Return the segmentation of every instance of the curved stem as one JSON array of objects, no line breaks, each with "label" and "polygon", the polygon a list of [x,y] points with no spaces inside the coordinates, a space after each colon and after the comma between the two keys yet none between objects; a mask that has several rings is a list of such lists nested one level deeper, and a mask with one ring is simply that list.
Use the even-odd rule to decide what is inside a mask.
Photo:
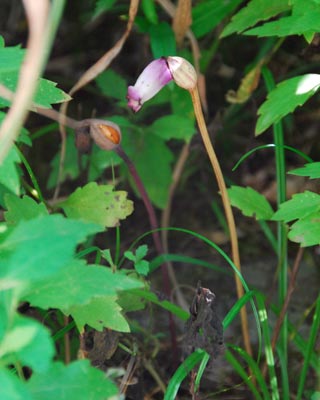
[{"label": "curved stem", "polygon": [[[197,87],[190,90],[190,93],[192,100],[197,121],[202,138],[216,178],[222,199],[230,235],[233,262],[239,271],[241,271],[240,257],[239,252],[238,240],[234,218],[224,179],[219,162],[216,155],[209,136],[203,114],[200,101],[199,93]],[[252,356],[252,352],[249,334],[247,312],[245,306],[241,310],[241,321],[245,350]],[[244,290],[238,275],[235,275],[235,280],[238,299],[244,295]]]}]

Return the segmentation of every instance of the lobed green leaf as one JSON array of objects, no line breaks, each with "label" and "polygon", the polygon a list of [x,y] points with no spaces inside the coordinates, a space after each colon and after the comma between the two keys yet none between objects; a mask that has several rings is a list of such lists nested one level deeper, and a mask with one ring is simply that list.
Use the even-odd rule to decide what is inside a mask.
[{"label": "lobed green leaf", "polygon": [[17,225],[21,221],[26,220],[30,220],[42,216],[48,215],[48,211],[46,207],[43,203],[38,203],[30,197],[26,195],[21,198],[10,194],[6,194],[4,198],[5,202],[5,206],[7,210],[4,214],[5,219],[8,225]]},{"label": "lobed green leaf", "polygon": [[308,177],[311,179],[315,179],[320,178],[320,162],[310,162],[312,163],[305,164],[304,167],[295,169],[288,172],[290,174],[300,176]]}]

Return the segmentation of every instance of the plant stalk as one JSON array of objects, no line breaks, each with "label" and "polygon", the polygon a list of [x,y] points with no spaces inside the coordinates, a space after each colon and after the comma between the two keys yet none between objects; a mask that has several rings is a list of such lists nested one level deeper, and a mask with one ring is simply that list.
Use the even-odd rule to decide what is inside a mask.
[{"label": "plant stalk", "polygon": [[[239,251],[238,240],[234,218],[230,202],[221,168],[212,144],[209,135],[204,118],[201,105],[198,89],[196,88],[190,90],[190,94],[193,102],[194,110],[201,136],[217,180],[218,185],[222,199],[230,235],[232,254],[233,261],[239,272],[241,272],[241,268]],[[240,310],[242,332],[245,348],[248,354],[252,355],[252,351],[249,334],[247,312],[245,306]],[[235,274],[235,280],[238,299],[244,295],[244,290],[238,275]]]}]

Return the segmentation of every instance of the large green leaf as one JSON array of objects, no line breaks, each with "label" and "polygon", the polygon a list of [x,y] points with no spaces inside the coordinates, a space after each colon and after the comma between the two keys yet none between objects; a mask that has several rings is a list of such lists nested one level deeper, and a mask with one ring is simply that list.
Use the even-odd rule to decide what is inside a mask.
[{"label": "large green leaf", "polygon": [[306,217],[302,218],[297,221],[291,226],[290,231],[288,235],[289,239],[295,242],[300,243],[302,247],[318,245],[320,244],[320,210],[313,213],[309,213]]},{"label": "large green leaf", "polygon": [[112,70],[108,69],[99,75],[96,79],[97,84],[100,89],[107,97],[111,97],[121,101],[125,100],[127,92],[127,86],[126,82],[123,77]]},{"label": "large green leaf", "polygon": [[113,191],[113,185],[99,185],[94,182],[89,182],[86,186],[79,188],[65,201],[59,204],[69,218],[80,219],[96,223],[108,227],[113,227],[117,225],[120,219],[124,219],[133,212],[133,202],[127,199],[127,192],[123,191]]},{"label": "large green leaf", "polygon": [[304,218],[309,215],[318,212],[320,209],[320,195],[309,191],[305,191],[304,193],[300,193],[293,195],[292,199],[289,200],[281,204],[279,210],[273,215],[272,220],[282,221],[287,222],[292,221],[296,219]]},{"label": "large green leaf", "polygon": [[25,54],[25,50],[20,48],[19,46],[14,46],[16,47],[0,47],[0,74],[4,72],[14,71],[18,71],[19,70],[23,60]]},{"label": "large green leaf", "polygon": [[48,279],[35,282],[28,287],[23,299],[29,302],[34,306],[40,307],[44,309],[53,308],[58,308],[62,310],[66,310],[73,306],[87,304],[93,297],[107,295],[116,295],[118,291],[133,289],[141,287],[142,283],[137,280],[128,278],[126,275],[112,272],[110,268],[93,265],[86,265],[84,261],[74,260],[59,271],[59,272]]},{"label": "large green leaf", "polygon": [[54,347],[48,330],[42,325],[36,321],[16,314],[0,344],[0,352],[3,362],[7,364],[15,364],[16,362],[20,362],[22,366],[27,366],[36,372],[45,372],[48,368],[54,354]]},{"label": "large green leaf", "polygon": [[268,22],[261,26],[249,30],[244,33],[247,35],[255,35],[260,37],[273,36],[284,37],[282,36],[309,34],[311,32],[315,33],[320,31],[320,8],[317,2],[318,1],[308,0],[307,7],[305,0],[296,0],[293,4],[293,11],[291,16],[283,17],[276,21]]},{"label": "large green leaf", "polygon": [[295,169],[288,172],[290,174],[300,176],[305,176],[310,178],[311,179],[315,179],[320,178],[320,162],[313,162],[311,163],[305,164],[304,167]]},{"label": "large green leaf", "polygon": [[6,157],[0,166],[0,205],[5,206],[4,198],[5,194],[9,193],[17,195],[21,194],[20,193],[20,178],[18,168],[18,163],[21,163],[20,158],[15,148],[16,147],[11,147],[11,148]]},{"label": "large green leaf", "polygon": [[125,332],[130,332],[130,328],[125,318],[122,314],[120,305],[117,302],[117,296],[112,296],[106,295],[92,298],[90,302],[84,305],[72,307],[66,310],[66,314],[71,314],[79,330],[82,330],[85,325],[88,325],[101,332],[105,327],[116,331]]},{"label": "large green leaf", "polygon": [[25,384],[15,375],[10,370],[0,369],[0,396],[1,400],[34,400]]},{"label": "large green leaf", "polygon": [[72,363],[66,366],[59,362],[54,363],[48,372],[41,374],[35,372],[27,382],[26,385],[32,395],[32,400],[69,400],[73,399],[82,400],[107,400],[118,393],[117,387],[110,381],[106,378],[103,372],[91,366],[88,360],[80,360]]},{"label": "large green leaf", "polygon": [[194,122],[190,119],[177,115],[169,115],[157,119],[152,125],[148,127],[147,131],[151,134],[155,134],[159,136],[165,140],[176,139],[181,139],[186,141],[190,141],[191,137],[195,134],[196,131],[194,126]]},{"label": "large green leaf", "polygon": [[[44,108],[51,108],[51,104],[61,103],[62,102],[68,101],[72,98],[70,96],[60,89],[56,87],[57,83],[41,78],[39,80],[37,89],[35,94],[33,98],[34,103]],[[14,92],[16,91],[19,75],[18,71],[11,72],[0,73],[0,82],[10,90]],[[0,98],[0,106],[9,106],[10,102]]]},{"label": "large green leaf", "polygon": [[233,16],[231,21],[225,28],[222,32],[221,37],[225,37],[235,32],[239,33],[253,26],[257,23],[261,21],[266,20],[279,14],[285,11],[290,9],[289,2],[288,0],[251,0],[245,7],[241,8],[239,12]]},{"label": "large green leaf", "polygon": [[208,0],[203,2],[199,2],[192,10],[192,24],[191,28],[196,37],[199,38],[210,32],[213,29],[227,16],[232,13],[235,8],[244,0]]},{"label": "large green leaf", "polygon": [[42,279],[55,273],[73,258],[75,247],[89,235],[93,234],[99,231],[101,227],[81,221],[68,220],[59,215],[48,215],[39,217],[35,219],[27,221],[22,221],[16,226],[0,234],[0,281],[2,285],[16,286],[21,282],[27,282]]},{"label": "large green leaf", "polygon": [[144,133],[135,133],[135,135],[123,135],[123,146],[126,151],[135,165],[140,176],[153,203],[160,208],[164,208],[167,203],[168,191],[172,179],[171,162],[173,159],[173,154],[160,137]]},{"label": "large green leaf", "polygon": [[264,196],[253,189],[249,187],[232,186],[228,190],[228,194],[232,205],[240,209],[245,216],[254,216],[258,220],[267,220],[271,218],[273,214],[273,211],[271,206]]},{"label": "large green leaf", "polygon": [[156,25],[151,25],[149,30],[152,53],[154,58],[159,58],[163,56],[171,56],[176,54],[176,46],[175,37],[172,29],[170,25],[166,22],[162,22]]},{"label": "large green leaf", "polygon": [[298,76],[284,81],[277,85],[276,88],[269,93],[266,101],[261,106],[258,111],[259,117],[256,127],[256,135],[259,135],[272,125],[288,114],[294,111],[299,106],[303,105],[310,97],[316,93],[320,86],[320,74],[305,74],[307,75]]},{"label": "large green leaf", "polygon": [[40,216],[48,215],[48,211],[46,207],[43,203],[38,204],[35,200],[28,196],[24,196],[20,198],[14,195],[6,194],[5,197],[5,205],[8,211],[7,210],[4,214],[5,219],[9,225],[15,225],[23,220],[28,220],[36,218]]},{"label": "large green leaf", "polygon": [[[74,134],[73,132],[67,135],[66,146],[66,151],[64,163],[64,167],[62,171],[60,182],[62,183],[68,179],[76,179],[79,175],[79,169],[78,152],[74,142]],[[50,162],[51,172],[47,184],[47,188],[50,189],[54,188],[57,183],[59,167],[60,159],[60,152],[58,152]]]}]

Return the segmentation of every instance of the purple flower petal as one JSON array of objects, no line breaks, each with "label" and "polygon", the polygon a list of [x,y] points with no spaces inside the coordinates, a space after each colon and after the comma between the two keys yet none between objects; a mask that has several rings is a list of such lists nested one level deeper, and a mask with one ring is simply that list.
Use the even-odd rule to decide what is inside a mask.
[{"label": "purple flower petal", "polygon": [[139,111],[143,104],[145,102],[150,99],[154,96],[168,83],[172,80],[172,76],[168,66],[165,58],[161,58],[153,61],[145,68],[138,78],[134,86],[129,86],[127,96],[128,102],[128,106],[135,112]]}]

